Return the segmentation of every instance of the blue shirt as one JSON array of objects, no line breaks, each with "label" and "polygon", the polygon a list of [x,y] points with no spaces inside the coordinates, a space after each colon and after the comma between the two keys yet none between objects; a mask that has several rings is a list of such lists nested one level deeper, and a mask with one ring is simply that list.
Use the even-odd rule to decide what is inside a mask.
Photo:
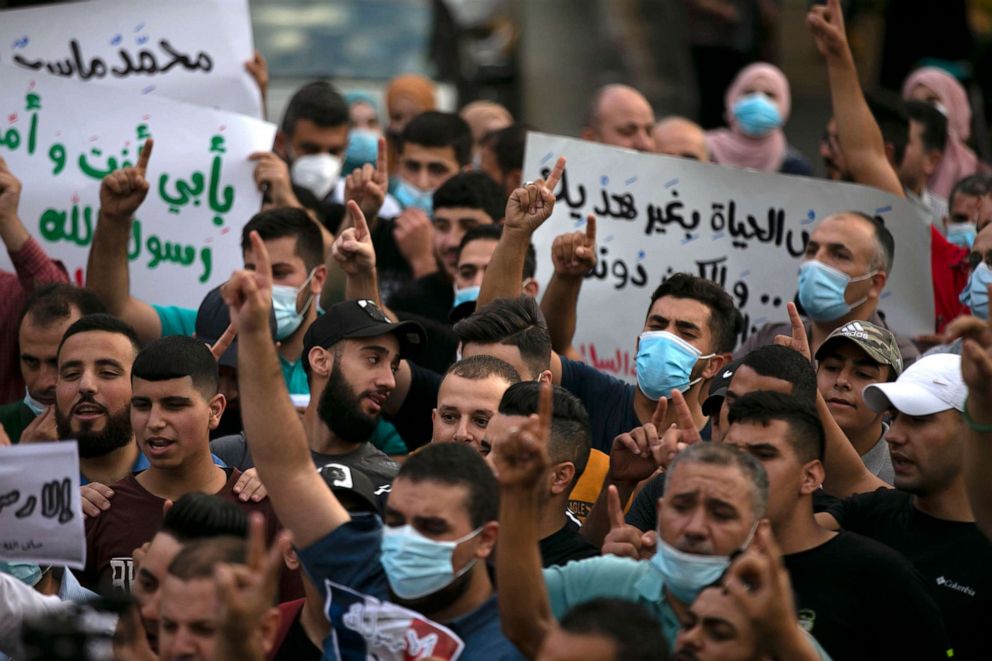
[{"label": "blue shirt", "polygon": [[562,371],[561,385],[582,401],[589,415],[592,435],[592,448],[609,454],[615,437],[641,426],[634,409],[635,386],[604,373],[584,363],[561,357]]},{"label": "blue shirt", "polygon": [[[329,580],[384,601],[389,601],[391,596],[386,576],[380,561],[380,549],[382,534],[382,523],[376,515],[357,514],[350,521],[298,553],[300,561],[313,582],[326,597],[325,580]],[[443,623],[464,641],[465,648],[460,661],[516,660],[524,658],[501,632],[497,603],[495,595],[477,609],[454,620]],[[335,642],[340,644],[345,637],[354,634],[348,631],[336,632],[340,626],[329,607],[326,613],[332,624],[332,630],[325,642],[324,659],[334,659]],[[342,649],[340,659],[365,659],[364,653],[349,655],[348,650]]]}]

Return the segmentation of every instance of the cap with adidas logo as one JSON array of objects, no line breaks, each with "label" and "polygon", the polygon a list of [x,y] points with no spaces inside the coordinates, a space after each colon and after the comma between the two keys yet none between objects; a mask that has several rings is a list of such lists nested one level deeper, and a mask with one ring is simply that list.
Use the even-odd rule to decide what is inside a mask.
[{"label": "cap with adidas logo", "polygon": [[853,342],[868,354],[870,358],[878,363],[891,366],[897,376],[901,374],[903,369],[903,362],[897,341],[893,333],[885,328],[866,321],[852,321],[834,330],[824,341],[816,351],[815,358],[819,361],[828,348],[838,342],[845,340]]}]

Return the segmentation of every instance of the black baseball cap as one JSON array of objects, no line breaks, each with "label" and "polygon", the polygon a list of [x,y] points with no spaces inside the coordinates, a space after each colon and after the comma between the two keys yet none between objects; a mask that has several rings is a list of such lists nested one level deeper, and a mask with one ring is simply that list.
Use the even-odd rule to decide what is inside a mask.
[{"label": "black baseball cap", "polygon": [[[211,346],[220,338],[231,323],[229,309],[222,297],[218,286],[206,294],[201,303],[197,312],[195,323],[195,336]],[[218,364],[222,366],[237,368],[237,336],[234,341],[218,360]],[[276,322],[274,312],[270,310],[269,323],[273,336],[276,330]]]},{"label": "black baseball cap", "polygon": [[726,396],[733,375],[736,369],[740,364],[740,360],[731,363],[724,367],[711,381],[708,395],[701,405],[701,409],[705,416],[711,417],[717,414]]},{"label": "black baseball cap", "polygon": [[422,326],[415,321],[391,322],[373,300],[365,299],[339,302],[333,305],[308,328],[304,337],[302,356],[306,364],[306,357],[312,348],[316,346],[327,348],[342,340],[372,337],[388,334],[393,334],[399,342],[401,356],[407,358],[417,356],[426,345],[426,335]]},{"label": "black baseball cap", "polygon": [[318,472],[331,490],[339,499],[342,504],[349,513],[367,512],[382,515],[382,508],[374,486],[370,477],[355,467],[339,463],[329,463],[318,468]]}]

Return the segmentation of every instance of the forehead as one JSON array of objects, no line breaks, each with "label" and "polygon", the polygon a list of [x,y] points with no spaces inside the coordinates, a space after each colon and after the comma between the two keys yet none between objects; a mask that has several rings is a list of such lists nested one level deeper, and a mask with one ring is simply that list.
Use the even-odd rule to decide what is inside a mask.
[{"label": "forehead", "polygon": [[470,527],[470,518],[467,507],[468,503],[468,489],[463,485],[444,484],[431,480],[412,481],[399,475],[393,482],[387,503],[388,507],[402,514],[408,519],[415,517],[444,519],[455,526],[462,526],[466,528]]},{"label": "forehead", "polygon": [[836,358],[854,361],[870,361],[876,363],[867,352],[854,342],[847,340],[833,340],[824,351],[822,359]]},{"label": "forehead", "polygon": [[[305,268],[302,258],[297,255],[297,238],[294,236],[286,236],[277,238],[265,240],[264,243],[269,256],[270,261],[273,266],[280,264],[289,264],[301,268]],[[245,266],[255,267],[255,256],[250,246],[244,253],[244,260]]]},{"label": "forehead", "polygon": [[19,330],[19,339],[22,349],[29,345],[35,349],[43,346],[53,354],[57,350],[59,342],[70,325],[80,318],[77,308],[71,308],[69,317],[57,320],[46,326],[39,325],[34,322],[33,315],[29,314],[22,320]]},{"label": "forehead", "polygon": [[741,470],[735,466],[726,466],[702,463],[697,461],[679,462],[673,471],[670,471],[663,502],[669,503],[673,497],[695,495],[703,499],[715,498],[728,503],[742,511],[751,512],[751,484]]},{"label": "forehead", "polygon": [[790,381],[770,376],[761,375],[748,365],[741,365],[735,370],[728,388],[733,391],[735,395],[740,396],[751,392],[762,391],[771,391],[788,395],[792,393],[793,385]]},{"label": "forehead", "polygon": [[177,378],[158,381],[147,380],[132,375],[132,392],[134,397],[146,397],[154,399],[173,397],[191,397],[197,393],[192,378],[188,375]]},{"label": "forehead", "polygon": [[218,618],[220,614],[219,602],[216,585],[213,580],[204,578],[195,578],[188,581],[184,581],[168,573],[162,585],[162,597],[160,608],[163,616],[176,621],[187,621],[210,620]]},{"label": "forehead", "polygon": [[668,295],[661,297],[652,304],[649,310],[648,317],[660,316],[670,321],[687,321],[695,324],[705,331],[707,330],[711,312],[707,305],[694,299],[676,297]]},{"label": "forehead", "polygon": [[723,587],[713,587],[702,590],[690,609],[697,618],[720,619],[730,624],[739,630],[747,629],[747,621],[740,609],[736,607],[732,597],[724,592]]},{"label": "forehead", "polygon": [[724,443],[735,445],[749,445],[759,443],[767,443],[779,446],[788,445],[788,435],[789,429],[786,422],[779,420],[773,420],[766,424],[753,421],[743,422],[736,422],[731,424],[724,438]]},{"label": "forehead", "polygon": [[966,215],[971,216],[977,211],[981,204],[981,196],[974,196],[959,192],[952,197],[951,204],[951,214]]},{"label": "forehead", "polygon": [[59,363],[74,360],[94,362],[98,360],[113,359],[127,366],[133,362],[135,351],[130,339],[121,334],[107,331],[88,331],[75,334],[66,339],[59,354]]},{"label": "forehead", "polygon": [[484,211],[480,209],[465,207],[444,207],[435,209],[433,214],[435,219],[442,219],[447,220],[453,223],[464,219],[474,221],[479,224],[491,224],[494,222],[490,215]]},{"label": "forehead", "polygon": [[872,251],[874,242],[874,228],[867,222],[861,218],[844,214],[838,214],[824,219],[813,231],[810,240],[819,244],[841,244],[854,251]]},{"label": "forehead", "polygon": [[769,76],[759,74],[752,77],[746,81],[742,88],[743,93],[755,92],[756,91],[765,93],[771,96],[778,96],[778,88],[776,82]]},{"label": "forehead", "polygon": [[450,146],[436,147],[431,147],[411,142],[406,142],[403,146],[400,156],[401,160],[416,161],[422,163],[440,163],[452,166],[457,169],[457,161],[454,148]]},{"label": "forehead", "polygon": [[496,248],[498,242],[493,239],[479,239],[468,242],[461,251],[459,257],[459,265],[463,264],[472,264],[477,266],[488,265]]},{"label": "forehead", "polygon": [[604,94],[599,104],[599,119],[614,122],[634,121],[640,123],[651,123],[653,119],[653,111],[645,99],[639,94],[631,90],[619,89]]},{"label": "forehead", "polygon": [[169,534],[158,532],[151,542],[144,558],[141,563],[141,568],[146,569],[160,578],[166,574],[168,566],[182,548],[182,544]]},{"label": "forehead", "polygon": [[298,118],[294,124],[291,137],[294,142],[328,143],[332,144],[341,142],[347,135],[349,128],[348,123],[332,126],[320,126],[311,120],[303,118]]},{"label": "forehead", "polygon": [[506,380],[494,374],[481,379],[468,379],[449,373],[443,380],[438,393],[438,408],[448,406],[478,409],[496,410],[503,395],[510,384]]},{"label": "forehead", "polygon": [[676,155],[686,152],[705,150],[705,136],[699,131],[688,125],[679,123],[675,124],[660,124],[653,130],[653,136],[656,142],[656,149],[661,152],[671,152]]},{"label": "forehead", "polygon": [[476,355],[489,355],[500,359],[506,362],[515,368],[522,380],[533,380],[537,376],[532,374],[525,363],[518,347],[514,346],[495,343],[489,344],[468,343],[462,346],[462,357],[467,358]]},{"label": "forehead", "polygon": [[343,340],[343,349],[345,354],[354,354],[367,349],[379,347],[387,349],[392,354],[399,354],[399,342],[395,335],[388,333],[382,335],[366,338],[354,338]]}]

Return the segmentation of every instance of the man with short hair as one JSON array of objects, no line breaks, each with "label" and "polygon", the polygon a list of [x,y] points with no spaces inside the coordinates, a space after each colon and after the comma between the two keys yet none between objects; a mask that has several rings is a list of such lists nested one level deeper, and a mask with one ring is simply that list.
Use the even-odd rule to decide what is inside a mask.
[{"label": "man with short hair", "polygon": [[883,412],[875,412],[866,405],[862,394],[869,385],[894,381],[902,371],[902,361],[894,335],[888,330],[865,321],[846,324],[831,333],[816,352],[818,389],[836,422],[857,451],[868,470],[889,484],[895,479],[892,464],[885,438],[889,425],[885,422]]},{"label": "man with short hair", "polygon": [[840,442],[827,451],[836,457],[827,466],[833,496],[844,498],[816,516],[824,528],[850,530],[884,543],[907,557],[921,574],[942,615],[956,658],[983,658],[992,643],[987,623],[992,615],[992,572],[986,559],[992,554],[992,543],[978,531],[965,489],[962,455],[965,431],[962,416],[967,392],[962,379],[960,355],[936,354],[923,357],[904,371],[895,382],[869,385],[864,392],[865,402],[875,411],[893,410],[894,418],[886,435],[895,474],[894,489],[867,471],[851,447]]},{"label": "man with short hair", "polygon": [[646,98],[638,91],[630,86],[619,84],[610,84],[599,88],[595,94],[588,110],[584,126],[580,134],[581,139],[649,153],[654,150],[654,142],[652,136],[654,125],[654,112]]},{"label": "man with short hair", "polygon": [[[880,543],[850,532],[834,533],[820,527],[813,515],[813,496],[823,481],[824,432],[813,406],[782,393],[759,391],[742,396],[729,406],[729,428],[723,442],[749,453],[765,467],[769,480],[768,517],[797,598],[801,622],[833,658],[914,658],[939,658],[952,655],[937,607],[910,563],[904,557]],[[877,631],[897,629],[903,633],[897,637],[878,637]],[[865,578],[870,577],[872,590],[864,590]]]},{"label": "man with short hair", "polygon": [[438,390],[437,406],[432,413],[433,431],[431,443],[459,442],[469,444],[483,456],[487,456],[492,448],[486,438],[486,430],[496,415],[502,399],[507,389],[520,381],[519,375],[513,367],[504,361],[488,355],[476,355],[456,362],[449,368]]},{"label": "man with short hair", "polygon": [[91,292],[71,285],[63,284],[47,284],[36,289],[28,296],[20,315],[18,325],[18,342],[20,362],[20,374],[25,385],[25,393],[22,399],[0,406],[0,423],[12,443],[58,440],[54,415],[55,391],[58,374],[57,354],[58,348],[66,329],[82,316],[105,311],[104,306]]},{"label": "man with short hair", "polygon": [[906,193],[906,198],[914,207],[924,222],[931,225],[938,225],[948,214],[948,201],[930,191],[927,186],[930,176],[938,168],[947,140],[947,118],[931,104],[916,100],[906,100],[905,105],[909,129],[908,141],[901,161],[893,162]]},{"label": "man with short hair", "polygon": [[[475,312],[476,303],[486,271],[502,234],[502,226],[498,224],[478,226],[466,232],[459,246],[457,256],[457,269],[454,277],[455,297],[449,318],[453,323],[465,318]],[[532,244],[528,249],[523,270],[522,293],[536,299],[541,287],[536,280],[536,253]]]},{"label": "man with short hair", "polygon": [[603,598],[582,603],[570,610],[545,638],[537,657],[538,661],[665,661],[669,660],[668,645],[650,612],[638,604],[627,600]]},{"label": "man with short hair", "polygon": [[500,185],[506,197],[523,184],[522,173],[524,162],[527,131],[532,130],[528,125],[519,123],[490,133],[484,137],[480,149],[480,169]]},{"label": "man with short hair", "polygon": [[652,136],[655,146],[654,151],[660,154],[695,160],[701,162],[710,162],[710,156],[706,141],[705,133],[699,125],[685,118],[676,116],[669,116],[657,122],[652,131]]}]

